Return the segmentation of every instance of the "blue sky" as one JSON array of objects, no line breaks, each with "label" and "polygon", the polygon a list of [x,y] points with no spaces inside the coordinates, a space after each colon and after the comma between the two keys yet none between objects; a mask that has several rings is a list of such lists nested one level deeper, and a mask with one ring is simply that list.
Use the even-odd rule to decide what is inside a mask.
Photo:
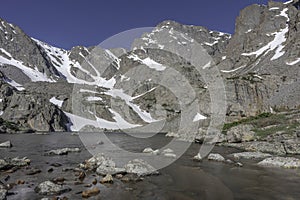
[{"label": "blue sky", "polygon": [[235,19],[238,15],[240,10],[246,6],[255,3],[262,4],[266,4],[268,0],[42,0],[28,0],[24,1],[16,0],[1,0],[0,13],[0,17],[20,27],[29,35],[53,45],[69,49],[74,46],[79,45],[89,46],[96,45],[113,35],[126,30],[141,27],[152,27],[164,20],[174,20],[186,24],[201,25],[213,30],[217,30],[230,33],[234,32]]}]

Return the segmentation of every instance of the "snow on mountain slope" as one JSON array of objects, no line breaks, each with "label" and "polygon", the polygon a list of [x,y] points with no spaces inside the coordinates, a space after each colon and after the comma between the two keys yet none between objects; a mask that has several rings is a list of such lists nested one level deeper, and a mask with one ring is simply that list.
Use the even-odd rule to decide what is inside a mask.
[{"label": "snow on mountain slope", "polygon": [[280,13],[279,15],[276,15],[276,17],[282,17],[286,18],[286,23],[287,21],[286,27],[277,32],[275,32],[269,35],[274,35],[274,39],[266,45],[257,50],[257,51],[249,53],[242,53],[242,55],[247,56],[255,55],[257,57],[263,54],[265,55],[271,51],[275,50],[275,53],[271,59],[271,61],[279,58],[286,53],[282,50],[284,49],[284,44],[286,40],[286,36],[284,36],[288,33],[289,29],[289,24],[288,26],[289,18],[287,13],[288,9],[289,8],[284,8]]},{"label": "snow on mountain slope", "polygon": [[0,48],[2,55],[0,55],[0,65],[9,65],[14,66],[18,68],[23,71],[25,75],[26,75],[30,78],[32,82],[43,81],[50,82],[54,82],[54,80],[50,78],[49,78],[44,74],[39,71],[38,71],[36,67],[33,69],[28,67],[21,61],[14,59],[11,54],[2,48]]},{"label": "snow on mountain slope", "polygon": [[[49,57],[52,63],[55,67],[67,81],[67,82],[71,83],[84,84],[102,86],[108,88],[113,88],[116,79],[112,78],[110,80],[106,80],[106,79],[101,77],[99,72],[94,67],[90,62],[86,61],[85,64],[89,64],[95,71],[97,75],[94,75],[89,71],[82,67],[80,63],[78,61],[70,59],[70,51],[66,51],[66,50],[51,46],[47,44],[36,39],[33,39],[36,43],[44,49],[46,53]],[[87,74],[92,77],[92,81],[87,81],[87,80],[76,77],[76,72],[71,72],[75,69],[77,69]],[[78,55],[80,55],[85,59],[86,57],[81,54]]]},{"label": "snow on mountain slope", "polygon": [[[151,123],[156,121],[148,112],[143,110],[132,102],[134,98],[120,90],[114,88],[116,81],[115,77],[110,78],[108,80],[102,77],[98,69],[92,65],[88,58],[90,56],[84,56],[80,51],[79,54],[83,60],[83,65],[88,64],[95,73],[95,75],[83,67],[82,64],[75,60],[70,58],[71,52],[55,47],[49,45],[36,39],[33,40],[41,47],[42,47],[59,73],[70,83],[92,85],[105,88],[106,92],[98,94],[109,96],[111,98],[120,98],[146,123]],[[108,110],[116,121],[110,121],[102,118],[95,113],[88,111],[96,120],[89,119],[66,112],[65,112],[73,124],[70,128],[74,131],[77,131],[87,125],[93,126],[97,128],[117,129],[124,128],[131,128],[141,126],[138,124],[130,124],[118,113],[110,108]],[[98,93],[92,90],[80,89],[78,92],[90,94],[85,99],[91,105],[95,103],[103,101],[102,97],[94,96]],[[119,70],[121,66],[120,65],[121,59],[114,55],[112,51],[106,49],[104,52],[104,56],[111,60],[112,66]],[[92,77],[93,81],[88,81],[78,77],[71,71],[75,68],[78,69]],[[163,66],[153,61],[145,59],[143,63],[151,68],[155,68],[157,70],[162,70]],[[50,101],[55,104],[58,105],[57,99],[52,98]],[[90,52],[86,49],[84,50],[90,54]],[[59,102],[61,107],[62,102]]]}]

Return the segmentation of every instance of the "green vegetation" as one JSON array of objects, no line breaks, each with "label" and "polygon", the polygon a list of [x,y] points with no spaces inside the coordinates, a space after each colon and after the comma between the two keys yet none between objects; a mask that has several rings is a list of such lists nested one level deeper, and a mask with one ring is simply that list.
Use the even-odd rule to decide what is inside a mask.
[{"label": "green vegetation", "polygon": [[253,131],[260,137],[265,137],[269,135],[277,132],[281,132],[287,134],[292,134],[299,127],[299,123],[291,121],[288,114],[279,114],[263,113],[256,116],[249,117],[241,120],[230,123],[224,124],[223,129],[224,133],[233,127],[242,124],[250,124],[254,126],[254,127]]},{"label": "green vegetation", "polygon": [[226,131],[235,126],[242,124],[251,124],[255,122],[256,121],[266,118],[270,117],[273,114],[269,113],[262,113],[256,116],[252,116],[244,119],[241,119],[241,120],[229,123],[225,123],[223,127],[223,131]]},{"label": "green vegetation", "polygon": [[0,125],[3,125],[7,128],[14,131],[19,131],[18,125],[15,123],[3,120],[4,119],[0,118]]}]

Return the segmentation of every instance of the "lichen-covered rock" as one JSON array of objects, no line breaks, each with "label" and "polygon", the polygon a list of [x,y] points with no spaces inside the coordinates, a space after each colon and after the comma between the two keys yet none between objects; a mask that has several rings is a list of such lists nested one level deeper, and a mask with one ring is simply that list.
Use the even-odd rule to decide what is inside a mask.
[{"label": "lichen-covered rock", "polygon": [[17,158],[8,158],[4,160],[5,159],[0,159],[0,170],[3,169],[8,170],[6,169],[10,169],[14,167],[21,167],[29,165],[31,161],[29,160],[31,159],[25,158],[27,157],[21,158],[15,157]]},{"label": "lichen-covered rock", "polygon": [[300,160],[296,158],[290,157],[270,157],[272,158],[267,158],[257,164],[261,166],[274,167],[291,168],[300,168]]},{"label": "lichen-covered rock", "polygon": [[284,145],[285,149],[287,154],[298,154],[296,155],[300,154],[300,140],[296,139],[297,140],[291,140],[285,141],[283,145]]},{"label": "lichen-covered rock", "polygon": [[56,184],[51,181],[46,181],[42,183],[41,183],[35,188],[35,192],[39,193],[41,195],[58,195],[66,192],[71,191],[71,188],[70,188],[66,186]]},{"label": "lichen-covered rock", "polygon": [[232,156],[236,159],[263,159],[268,157],[272,157],[272,155],[267,153],[255,152],[242,152],[238,153],[234,153],[230,155]]},{"label": "lichen-covered rock", "polygon": [[217,153],[210,153],[208,156],[208,160],[210,160],[220,162],[225,162],[225,158],[221,155]]}]

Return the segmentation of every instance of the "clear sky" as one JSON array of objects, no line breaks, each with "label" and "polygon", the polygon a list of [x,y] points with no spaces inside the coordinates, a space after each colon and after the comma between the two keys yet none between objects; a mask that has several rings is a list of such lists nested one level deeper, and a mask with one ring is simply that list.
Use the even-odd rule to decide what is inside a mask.
[{"label": "clear sky", "polygon": [[[256,3],[261,4],[266,4],[268,0],[23,0],[0,0],[0,17],[20,27],[29,35],[46,42],[52,45],[69,49],[74,46],[79,45],[89,46],[96,45],[111,36],[118,33],[129,29],[143,27],[152,27],[164,20],[174,20],[181,23],[205,26],[210,29],[230,33],[234,32],[235,19],[238,15],[240,10],[248,5]],[[286,0],[276,0],[280,2]]]}]

